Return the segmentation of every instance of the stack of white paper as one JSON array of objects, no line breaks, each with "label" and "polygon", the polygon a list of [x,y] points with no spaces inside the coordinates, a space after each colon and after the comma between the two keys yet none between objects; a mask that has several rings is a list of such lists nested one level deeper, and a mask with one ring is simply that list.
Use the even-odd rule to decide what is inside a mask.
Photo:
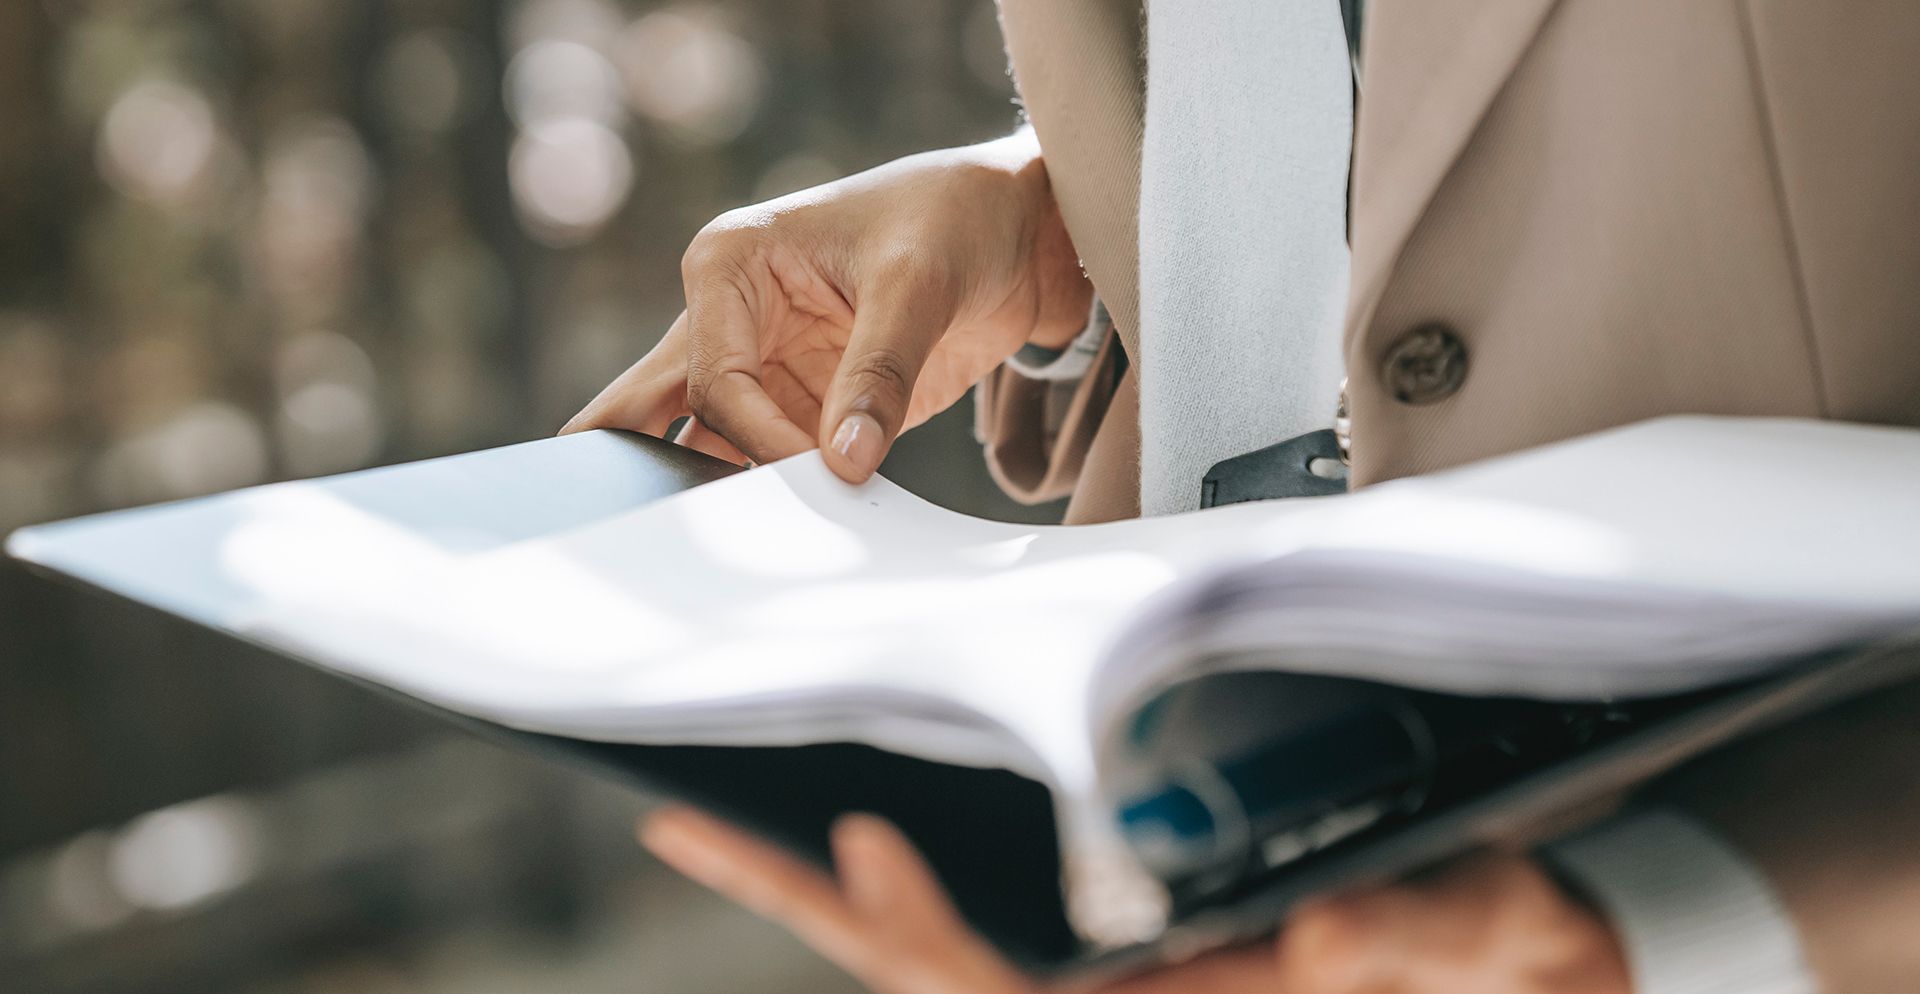
[{"label": "stack of white paper", "polygon": [[1448,692],[1588,699],[1680,692],[1752,675],[1823,650],[1882,638],[1920,626],[1920,431],[1824,422],[1692,417],[1655,421],[1322,502],[1312,513],[1263,524],[1249,539],[1248,561],[1205,571],[1166,590],[1114,639],[1098,683],[1102,700],[1118,702],[1167,677],[1171,660],[1208,660],[1209,667],[1272,668],[1371,678]]},{"label": "stack of white paper", "polygon": [[626,742],[769,744],[852,739],[944,761],[1012,767],[1069,787],[1089,783],[1096,728],[1157,687],[1203,667],[1267,667],[1363,676],[1447,691],[1577,697],[1668,693],[1735,678],[1811,652],[1920,627],[1920,432],[1824,422],[1693,417],[1664,419],[1358,493],[1079,528],[995,524],[943,510],[881,480],[848,487],[810,453],[623,511],[622,464],[643,456],[608,434],[573,436],[365,474],[283,485],[25,530],[8,543],[13,554],[301,657],[511,727]]},{"label": "stack of white paper", "polygon": [[1351,495],[1277,502],[1084,528],[1000,525],[941,510],[882,480],[848,487],[810,453],[638,507],[626,483],[645,454],[615,435],[592,433],[334,479],[290,484],[25,530],[8,542],[12,554],[323,666],[511,727],[597,739],[651,743],[776,744],[852,740],[951,763],[1008,766],[1055,785],[1068,833],[1084,832],[1082,852],[1113,849],[1099,827],[1095,757],[1104,730],[1161,686],[1207,669],[1272,668],[1368,677],[1446,691],[1573,698],[1668,693],[1758,673],[1790,659],[1920,628],[1920,431],[1805,421],[1687,417],[1655,421]]}]

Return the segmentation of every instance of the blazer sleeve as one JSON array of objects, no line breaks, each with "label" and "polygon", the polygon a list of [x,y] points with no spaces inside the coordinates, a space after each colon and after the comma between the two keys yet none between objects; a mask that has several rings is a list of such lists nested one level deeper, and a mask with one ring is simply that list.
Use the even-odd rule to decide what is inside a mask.
[{"label": "blazer sleeve", "polygon": [[1577,890],[1606,914],[1618,937],[1630,969],[1635,994],[1710,994],[1733,991],[1779,994],[1814,994],[1818,989],[1806,966],[1799,934],[1763,872],[1704,825],[1667,807],[1629,812],[1549,845],[1542,853]]},{"label": "blazer sleeve", "polygon": [[1764,873],[1799,933],[1806,960],[1820,990],[1833,993],[1908,990],[1920,970],[1920,900],[1920,770],[1920,680],[1857,700],[1719,753],[1681,771],[1656,790],[1659,800],[1702,821]]},{"label": "blazer sleeve", "polygon": [[1069,378],[1038,376],[1031,363],[1009,364],[997,368],[975,388],[976,431],[993,479],[1009,496],[1024,503],[1040,503],[1071,495],[1126,369],[1126,357],[1109,322],[1091,325],[1091,341],[1080,347],[1092,353],[1080,375]]}]

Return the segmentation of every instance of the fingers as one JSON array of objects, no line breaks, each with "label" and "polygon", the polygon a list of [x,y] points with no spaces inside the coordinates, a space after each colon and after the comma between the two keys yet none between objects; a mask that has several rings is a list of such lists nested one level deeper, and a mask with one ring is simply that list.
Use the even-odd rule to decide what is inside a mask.
[{"label": "fingers", "polygon": [[833,836],[835,859],[848,899],[889,954],[880,958],[886,976],[873,978],[881,986],[923,994],[946,992],[974,994],[1011,994],[1028,991],[1030,984],[964,923],[932,870],[905,837],[887,821],[868,815],[848,815],[835,824]]},{"label": "fingers", "polygon": [[608,426],[662,435],[674,419],[690,413],[699,420],[681,441],[721,458],[767,463],[818,447],[827,448],[826,462],[840,477],[855,483],[869,479],[906,423],[917,378],[953,317],[958,290],[939,260],[882,253],[889,262],[862,266],[860,304],[850,309],[837,290],[810,275],[797,276],[764,260],[765,243],[752,229],[721,225],[697,237],[682,266],[688,306],[660,344],[608,387],[562,429],[564,433]]},{"label": "fingers", "polygon": [[954,927],[958,921],[941,886],[910,843],[885,820],[857,813],[842,818],[835,824],[832,839],[837,868],[850,901],[865,914],[876,919],[899,918],[915,930],[928,931]]},{"label": "fingers", "polygon": [[1368,990],[1397,991],[1402,987],[1393,981],[1403,972],[1402,946],[1414,940],[1420,924],[1393,913],[1378,899],[1370,895],[1353,895],[1309,904],[1296,911],[1280,936],[1278,948],[1279,972],[1288,988],[1321,994],[1355,994]]},{"label": "fingers", "polygon": [[614,428],[640,432],[661,438],[674,420],[688,413],[686,376],[688,315],[683,311],[659,343],[642,358],[608,385],[560,430],[561,435],[598,428]]},{"label": "fingers", "polygon": [[697,418],[689,418],[674,439],[675,443],[738,465],[745,465],[749,460],[738,448],[724,438],[701,424]]},{"label": "fingers", "polygon": [[1297,910],[1281,935],[1278,953],[1282,989],[1344,994],[1404,991],[1425,994],[1479,994],[1491,990],[1567,994],[1626,994],[1632,984],[1612,931],[1568,897],[1533,861],[1512,855],[1467,859],[1428,879],[1356,892],[1319,901]]},{"label": "fingers", "polygon": [[820,443],[827,463],[836,474],[857,484],[871,477],[904,426],[915,383],[929,355],[953,317],[952,291],[923,278],[877,279],[857,308],[849,342],[822,406]]},{"label": "fingers", "polygon": [[903,836],[885,822],[869,816],[849,816],[836,825],[833,834],[835,861],[844,885],[770,845],[690,809],[676,808],[658,814],[641,824],[641,840],[660,857],[686,875],[782,925],[879,994],[1035,994],[1029,983],[964,926],[930,869]]},{"label": "fingers", "polygon": [[685,364],[687,402],[701,423],[724,438],[753,461],[763,464],[815,448],[815,438],[798,427],[768,394],[759,379],[761,371],[761,330],[745,296],[735,282],[711,273],[691,272],[688,283],[689,346]]},{"label": "fingers", "polygon": [[1253,944],[1212,951],[1182,963],[1126,979],[1098,990],[1096,994],[1246,994],[1323,994],[1319,988],[1281,986],[1277,976],[1273,951],[1265,944]]},{"label": "fingers", "polygon": [[[598,428],[615,428],[664,437],[674,421],[693,413],[688,400],[687,366],[690,349],[690,323],[688,313],[683,311],[657,346],[615,380],[561,429],[561,435]],[[737,465],[749,461],[739,448],[695,419],[689,420],[674,440],[678,443]]]},{"label": "fingers", "polygon": [[763,917],[778,922],[829,959],[852,972],[870,968],[873,955],[871,936],[864,934],[861,921],[831,878],[771,845],[689,808],[679,807],[660,812],[642,822],[639,838],[650,851],[680,872]]}]

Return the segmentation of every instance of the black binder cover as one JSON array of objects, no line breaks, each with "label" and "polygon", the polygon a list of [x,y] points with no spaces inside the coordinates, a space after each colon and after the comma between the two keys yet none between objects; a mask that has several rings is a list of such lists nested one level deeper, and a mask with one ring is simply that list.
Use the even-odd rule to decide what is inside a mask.
[{"label": "black binder cover", "polygon": [[[1066,918],[1061,888],[1061,857],[1048,787],[1010,772],[941,764],[847,742],[789,747],[648,746],[606,743],[518,731],[439,708],[380,686],[347,678],[377,693],[432,713],[483,737],[540,752],[641,789],[693,803],[749,829],[823,867],[830,865],[828,830],[844,813],[869,812],[894,820],[926,855],[967,921],[1014,962],[1039,974],[1124,972],[1160,957],[1167,945],[1096,953],[1077,940]],[[1528,825],[1553,824],[1558,816],[1624,790],[1737,736],[1907,676],[1920,664],[1920,652],[1833,657],[1717,695],[1582,755],[1563,760],[1472,798],[1367,831],[1253,881],[1220,902],[1176,923],[1168,944],[1223,941],[1269,933],[1297,901],[1332,887],[1400,875],[1489,841],[1525,839]],[[632,435],[629,441],[653,463],[653,500],[737,472],[740,468],[652,437]]]}]

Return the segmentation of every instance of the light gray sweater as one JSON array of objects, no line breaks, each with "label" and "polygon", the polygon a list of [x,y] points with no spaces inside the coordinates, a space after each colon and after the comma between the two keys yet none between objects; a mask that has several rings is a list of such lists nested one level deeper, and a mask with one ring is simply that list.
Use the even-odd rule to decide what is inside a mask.
[{"label": "light gray sweater", "polygon": [[1174,513],[1198,508],[1202,477],[1214,463],[1332,423],[1342,372],[1339,332],[1347,290],[1346,196],[1353,120],[1350,56],[1338,4],[1330,0],[1152,0],[1147,6],[1147,86],[1140,200],[1139,357],[1143,515]]}]

